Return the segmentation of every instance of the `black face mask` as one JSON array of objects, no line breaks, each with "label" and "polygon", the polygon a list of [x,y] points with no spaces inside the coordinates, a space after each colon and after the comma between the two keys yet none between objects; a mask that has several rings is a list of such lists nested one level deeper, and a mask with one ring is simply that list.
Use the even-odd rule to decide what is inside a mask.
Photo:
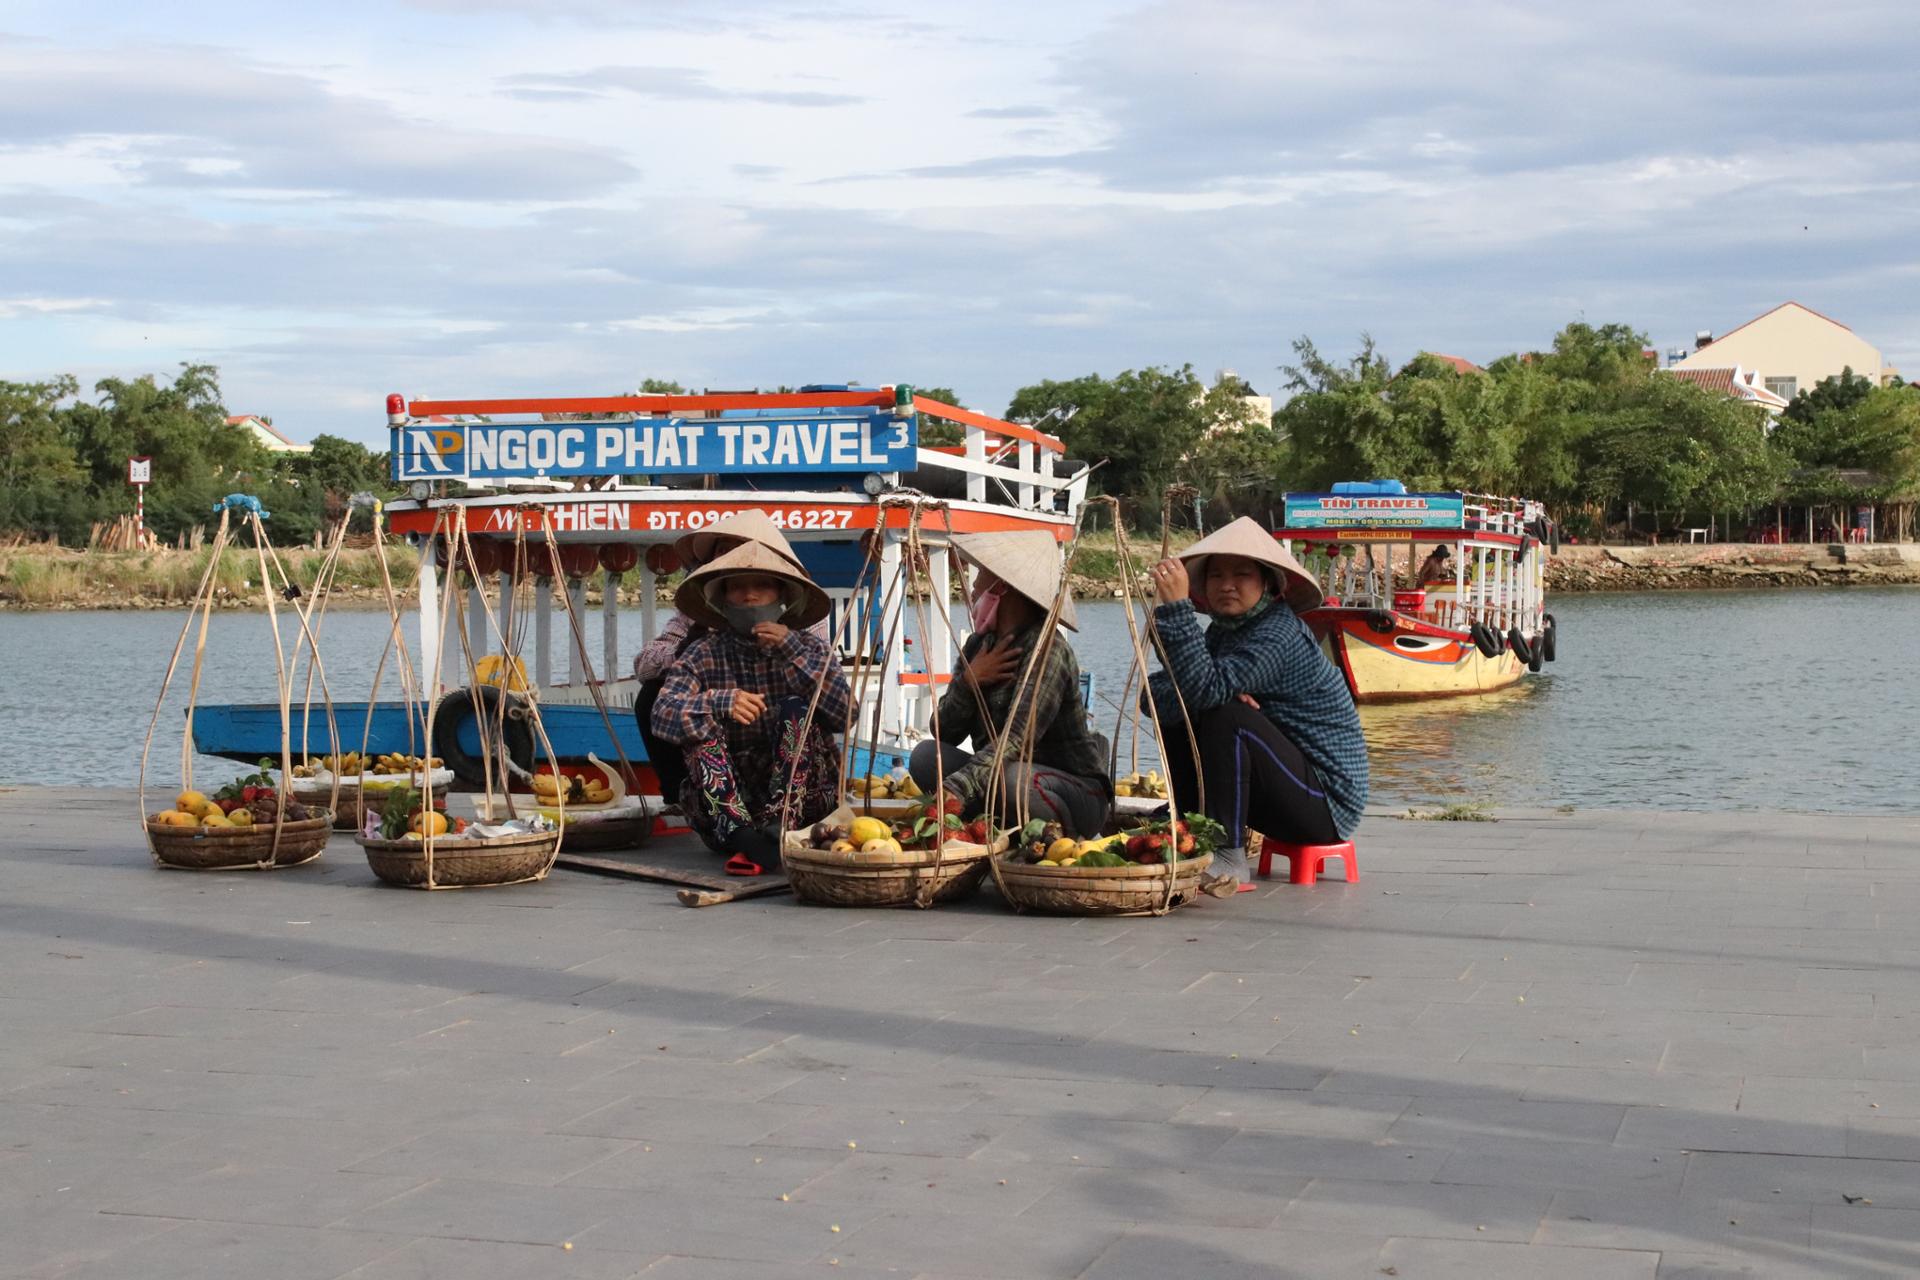
[{"label": "black face mask", "polygon": [[743,635],[750,634],[754,627],[762,623],[778,622],[786,611],[785,603],[774,602],[768,604],[752,606],[736,605],[728,603],[719,605],[718,610],[733,630]]}]

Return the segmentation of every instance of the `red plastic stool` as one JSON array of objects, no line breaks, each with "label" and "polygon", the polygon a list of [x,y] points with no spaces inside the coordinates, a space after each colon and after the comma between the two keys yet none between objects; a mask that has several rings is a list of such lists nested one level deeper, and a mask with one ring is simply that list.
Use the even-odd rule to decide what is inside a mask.
[{"label": "red plastic stool", "polygon": [[1276,847],[1290,862],[1290,882],[1294,884],[1316,884],[1326,860],[1337,859],[1344,865],[1346,882],[1358,881],[1357,858],[1352,842],[1323,845],[1306,845],[1282,843],[1271,839],[1263,839],[1259,851],[1258,874],[1261,878],[1270,878],[1273,853]]}]

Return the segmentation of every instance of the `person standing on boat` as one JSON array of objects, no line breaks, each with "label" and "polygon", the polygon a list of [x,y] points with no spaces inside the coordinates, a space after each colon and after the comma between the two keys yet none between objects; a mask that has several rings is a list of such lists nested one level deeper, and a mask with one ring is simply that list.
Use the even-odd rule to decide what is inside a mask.
[{"label": "person standing on boat", "polygon": [[[633,669],[639,685],[633,706],[639,732],[659,782],[662,799],[676,803],[687,774],[678,748],[661,740],[652,730],[652,713],[668,671],[683,650],[694,640],[707,633],[708,629],[675,609],[652,639],[635,654]],[[723,553],[748,542],[759,542],[801,570],[800,559],[778,526],[760,510],[744,510],[727,515],[704,530],[682,536],[673,545],[680,567],[691,573]],[[825,620],[815,627],[815,633],[827,639]]]},{"label": "person standing on boat", "polygon": [[[1298,615],[1319,606],[1323,594],[1315,581],[1265,528],[1244,516],[1152,568],[1155,614],[1166,669],[1151,675],[1146,692],[1163,725],[1170,789],[1176,802],[1193,803],[1197,782],[1204,778],[1205,812],[1227,830],[1227,846],[1217,850],[1202,887],[1218,897],[1252,885],[1245,842],[1249,827],[1283,843],[1326,844],[1346,840],[1359,823],[1368,793],[1369,762],[1356,708],[1345,682]],[[1212,616],[1204,632],[1197,618],[1199,610]]]},{"label": "person standing on boat", "polygon": [[1447,544],[1443,543],[1436,546],[1419,568],[1414,585],[1416,589],[1425,588],[1431,584],[1452,578],[1454,574],[1451,558],[1451,551]]},{"label": "person standing on boat", "polygon": [[[680,803],[692,828],[712,850],[728,855],[728,871],[751,876],[778,866],[778,839],[782,821],[799,828],[821,820],[840,803],[840,757],[833,733],[845,723],[851,696],[847,680],[828,643],[806,630],[829,613],[828,596],[798,567],[761,542],[748,541],[710,561],[684,579],[674,598],[680,612],[709,630],[682,649],[669,668],[652,715],[652,732],[679,748],[687,775],[680,788]],[[802,733],[810,704],[813,718]]]},{"label": "person standing on boat", "polygon": [[[1027,531],[953,536],[954,551],[976,570],[969,601],[972,633],[961,650],[961,666],[939,704],[939,742],[921,742],[911,754],[909,771],[922,790],[932,793],[939,770],[944,769],[943,791],[962,800],[967,818],[984,814],[998,740],[1005,735],[998,820],[1012,822],[1024,803],[1027,815],[1058,822],[1075,837],[1099,835],[1113,795],[1105,743],[1090,730],[1082,698],[1078,660],[1062,632],[1043,627],[1060,591],[1062,569],[1059,545],[1050,533]],[[1039,666],[1018,706],[1013,703],[1029,656],[1038,646],[1042,651]],[[1071,596],[1062,600],[1059,627],[1078,630]],[[975,749],[970,753],[958,745],[970,738]]]}]

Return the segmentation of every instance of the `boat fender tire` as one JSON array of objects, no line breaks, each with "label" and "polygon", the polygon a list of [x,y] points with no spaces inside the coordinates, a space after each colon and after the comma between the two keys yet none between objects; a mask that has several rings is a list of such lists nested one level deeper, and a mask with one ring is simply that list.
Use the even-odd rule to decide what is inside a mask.
[{"label": "boat fender tire", "polygon": [[1473,642],[1483,656],[1489,659],[1498,658],[1503,648],[1498,637],[1483,623],[1476,621],[1471,624],[1469,629]]},{"label": "boat fender tire", "polygon": [[1556,556],[1560,553],[1561,539],[1560,528],[1557,522],[1549,522],[1548,527],[1548,540],[1550,552]]},{"label": "boat fender tire", "polygon": [[1365,618],[1368,627],[1377,634],[1391,634],[1396,630],[1395,621],[1392,615],[1386,611],[1376,609],[1367,611]]},{"label": "boat fender tire", "polygon": [[503,735],[508,758],[521,769],[531,771],[534,757],[533,733],[526,718],[524,700],[493,685],[480,685],[473,689],[457,689],[446,695],[436,707],[433,737],[433,753],[441,757],[460,781],[470,786],[484,786],[486,778],[486,762],[464,749],[460,742],[461,732],[475,717],[475,694],[481,711],[491,724],[501,715],[500,701],[506,699]]},{"label": "boat fender tire", "polygon": [[1516,566],[1523,565],[1530,550],[1536,544],[1536,540],[1530,536],[1522,538],[1520,545],[1515,555],[1514,562]]},{"label": "boat fender tire", "polygon": [[1545,614],[1544,619],[1544,628],[1538,646],[1545,661],[1552,662],[1556,660],[1556,641],[1557,625],[1552,614]]},{"label": "boat fender tire", "polygon": [[1534,650],[1518,627],[1514,626],[1508,633],[1507,638],[1510,647],[1517,658],[1531,669],[1538,669],[1533,665],[1535,660]]},{"label": "boat fender tire", "polygon": [[1539,643],[1540,638],[1536,637],[1527,666],[1529,671],[1533,673],[1539,673],[1543,668],[1544,660]]}]

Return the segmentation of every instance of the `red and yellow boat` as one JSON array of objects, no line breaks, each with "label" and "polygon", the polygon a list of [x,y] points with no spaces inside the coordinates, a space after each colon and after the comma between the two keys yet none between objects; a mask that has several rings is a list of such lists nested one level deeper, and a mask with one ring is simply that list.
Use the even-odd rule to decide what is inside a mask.
[{"label": "red and yellow boat", "polygon": [[1558,545],[1558,532],[1538,501],[1459,492],[1409,493],[1398,480],[1337,483],[1329,493],[1287,493],[1285,526],[1274,533],[1319,581],[1327,599],[1304,618],[1360,704],[1481,694],[1511,686],[1555,657],[1555,620],[1545,610],[1545,558]]}]

